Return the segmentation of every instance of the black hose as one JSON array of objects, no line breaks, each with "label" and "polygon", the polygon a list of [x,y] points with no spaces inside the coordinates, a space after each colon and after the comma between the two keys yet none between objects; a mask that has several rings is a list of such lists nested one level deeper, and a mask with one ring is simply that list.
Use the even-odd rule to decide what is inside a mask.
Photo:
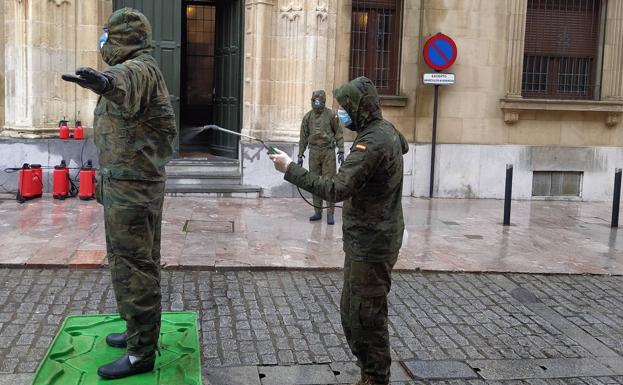
[{"label": "black hose", "polygon": [[[325,209],[329,209],[332,207],[328,206],[322,206],[320,207],[315,205],[307,199],[305,198],[301,191],[299,187],[297,185],[297,189],[302,199],[308,204],[316,209],[321,210]],[[335,205],[334,208],[338,208],[342,209],[344,207],[340,205]]]}]

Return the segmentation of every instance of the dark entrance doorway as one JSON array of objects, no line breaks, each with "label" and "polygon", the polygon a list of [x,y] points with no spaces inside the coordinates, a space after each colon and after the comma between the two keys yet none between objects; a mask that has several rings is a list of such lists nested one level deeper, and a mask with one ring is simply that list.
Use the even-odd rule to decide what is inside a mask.
[{"label": "dark entrance doorway", "polygon": [[[178,119],[178,126],[182,133],[189,127],[216,124],[237,132],[241,132],[242,118],[242,52],[244,17],[244,0],[114,0],[114,8],[118,9],[127,6],[138,9],[144,13],[152,23],[154,39],[154,54],[160,65],[168,86]],[[214,156],[238,159],[238,137],[215,132],[205,132],[178,145],[179,156],[208,158]]]},{"label": "dark entrance doorway", "polygon": [[214,71],[216,35],[216,1],[185,1],[183,4],[182,63],[181,82],[182,86],[181,111],[181,138],[189,138],[180,142],[180,156],[185,157],[202,157],[209,153],[213,138],[212,133],[205,132],[195,136],[184,135],[187,130],[214,122],[214,100],[215,96]]}]

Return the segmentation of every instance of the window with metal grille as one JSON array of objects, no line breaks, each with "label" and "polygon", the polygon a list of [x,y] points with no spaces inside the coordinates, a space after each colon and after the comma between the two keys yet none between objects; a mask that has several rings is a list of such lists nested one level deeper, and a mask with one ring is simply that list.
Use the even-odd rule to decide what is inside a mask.
[{"label": "window with metal grille", "polygon": [[596,83],[601,21],[602,0],[528,0],[522,84],[522,95],[527,98],[578,99],[593,99],[599,94]]},{"label": "window with metal grille", "polygon": [[353,0],[352,13],[351,45],[349,75],[351,79],[361,76],[366,76],[374,82],[380,94],[396,94],[399,88],[399,61],[402,19],[402,8],[403,0]]},{"label": "window with metal grille", "polygon": [[533,171],[533,196],[580,196],[582,183],[583,172],[561,171]]}]

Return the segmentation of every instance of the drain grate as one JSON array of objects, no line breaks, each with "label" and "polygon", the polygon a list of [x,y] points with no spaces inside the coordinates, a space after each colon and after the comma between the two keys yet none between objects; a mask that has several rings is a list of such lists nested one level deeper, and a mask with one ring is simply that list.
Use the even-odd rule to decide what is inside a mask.
[{"label": "drain grate", "polygon": [[183,228],[183,231],[189,233],[234,233],[234,221],[219,221],[197,220],[187,220]]},{"label": "drain grate", "polygon": [[536,295],[529,290],[525,288],[521,287],[517,287],[510,292],[511,296],[518,301],[523,304],[539,303],[541,302]]},{"label": "drain grate", "polygon": [[454,221],[443,221],[441,222],[449,226],[456,226],[461,225],[458,222]]},{"label": "drain grate", "polygon": [[465,234],[464,236],[469,239],[476,240],[483,239],[483,236],[481,235],[475,235],[469,234]]}]

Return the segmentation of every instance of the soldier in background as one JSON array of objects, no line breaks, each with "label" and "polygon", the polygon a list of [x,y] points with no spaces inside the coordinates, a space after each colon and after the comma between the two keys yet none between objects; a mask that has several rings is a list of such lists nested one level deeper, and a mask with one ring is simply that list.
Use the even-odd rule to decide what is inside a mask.
[{"label": "soldier in background", "polygon": [[[344,160],[344,154],[343,131],[338,119],[332,110],[326,108],[326,94],[324,90],[313,91],[312,98],[312,110],[305,115],[302,121],[300,132],[298,163],[302,167],[305,149],[309,146],[309,171],[318,175],[331,176],[336,175],[336,159],[335,148],[338,147],[338,160],[341,165]],[[323,199],[315,194],[313,200],[316,212],[308,220],[317,221],[322,218],[322,211]],[[334,225],[334,203],[330,202],[327,213],[327,224]]]},{"label": "soldier in background", "polygon": [[165,81],[155,59],[150,55],[152,40],[150,23],[142,13],[129,7],[113,12],[100,39],[99,47],[104,61],[111,67],[103,73],[91,68],[79,68],[75,75],[63,75],[64,80],[76,83],[100,95],[95,111],[94,132],[101,167],[96,194],[97,199],[104,207],[104,215],[108,261],[119,314],[128,323],[125,332],[111,334],[105,339],[110,346],[128,349],[127,353],[117,360],[99,368],[98,374],[105,379],[116,379],[154,370],[161,319],[160,254],[162,212],[165,182],[165,165],[172,155],[176,128],[175,118]]},{"label": "soldier in background", "polygon": [[270,156],[277,170],[285,173],[285,180],[331,202],[344,201],[343,215],[344,279],[340,308],[342,324],[346,338],[361,370],[361,378],[357,385],[385,385],[389,383],[391,358],[388,328],[388,309],[387,296],[391,287],[391,270],[396,262],[403,238],[404,226],[401,202],[403,178],[403,156],[408,150],[408,145],[404,137],[387,121],[383,119],[377,90],[369,79],[360,77],[342,86],[333,92],[342,109],[338,111],[338,117],[346,127],[358,133],[350,153],[335,176],[321,176],[308,171],[293,162],[288,155],[282,152]]}]

